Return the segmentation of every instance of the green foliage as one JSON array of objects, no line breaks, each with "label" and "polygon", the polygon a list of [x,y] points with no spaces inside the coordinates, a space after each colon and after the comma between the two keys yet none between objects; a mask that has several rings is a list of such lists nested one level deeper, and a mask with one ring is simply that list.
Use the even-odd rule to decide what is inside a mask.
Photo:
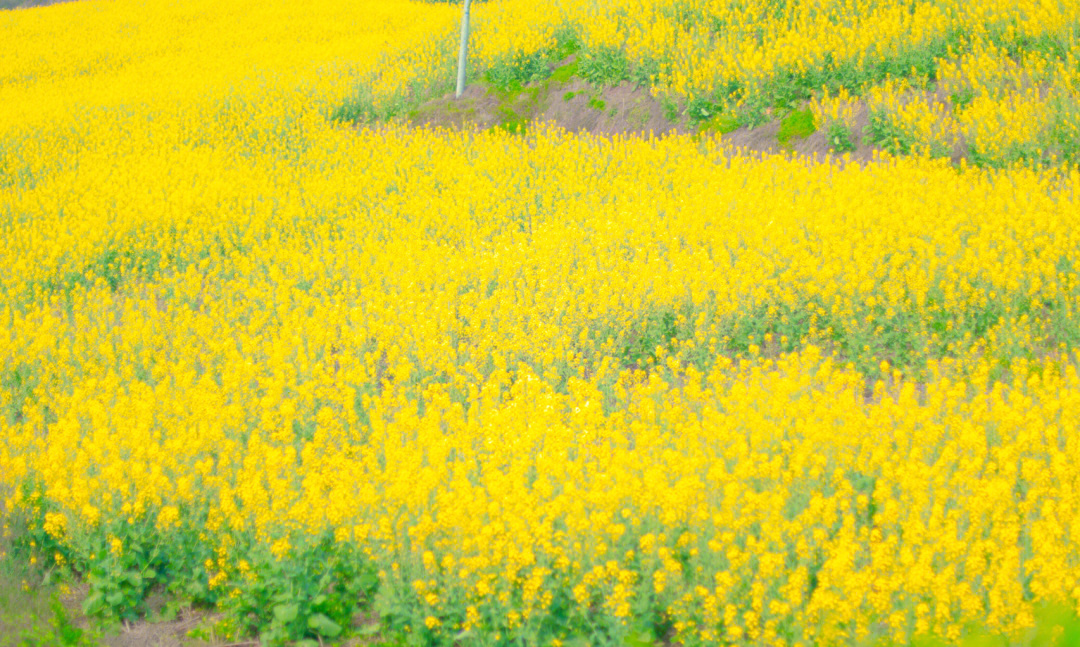
[{"label": "green foliage", "polygon": [[586,80],[596,86],[612,86],[629,79],[629,64],[624,52],[620,49],[608,47],[602,47],[581,54],[580,75]]},{"label": "green foliage", "polygon": [[646,56],[631,66],[629,74],[629,79],[636,87],[650,87],[654,85],[658,82],[664,67],[660,59]]},{"label": "green foliage", "polygon": [[218,598],[210,588],[203,563],[213,556],[205,542],[200,542],[198,517],[189,513],[180,518],[186,520],[184,526],[168,531],[160,530],[149,518],[128,520],[123,518],[107,523],[82,538],[74,537],[74,542],[79,548],[72,556],[72,565],[83,572],[91,588],[82,606],[86,614],[95,617],[133,620],[146,614],[148,610],[145,605],[147,594],[152,590],[166,591],[200,604],[212,605]]},{"label": "green foliage", "polygon": [[530,114],[536,107],[541,96],[540,89],[534,87],[503,94],[499,105],[496,110],[500,117],[500,122],[491,128],[500,129],[512,134],[520,135],[527,132]]},{"label": "green foliage", "polygon": [[558,83],[565,83],[578,74],[580,62],[576,60],[568,64],[558,67],[551,74],[551,80]]},{"label": "green foliage", "polygon": [[356,123],[366,123],[383,122],[403,118],[432,97],[440,96],[453,89],[454,80],[448,68],[442,75],[436,76],[433,82],[427,83],[417,80],[404,84],[389,95],[376,97],[368,84],[362,84],[356,88],[352,96],[346,98],[344,102],[328,112],[327,117],[332,121]]},{"label": "green foliage", "polygon": [[55,629],[56,635],[61,645],[79,645],[84,644],[84,637],[86,633],[84,630],[73,625],[64,606],[57,597],[53,597],[50,602],[50,607],[53,614],[52,624]]},{"label": "green foliage", "polygon": [[699,132],[711,132],[721,134],[726,134],[734,131],[741,127],[742,125],[738,117],[730,112],[722,112],[702,122],[699,126]]},{"label": "green foliage", "polygon": [[950,95],[949,99],[954,112],[961,112],[968,107],[975,97],[975,93],[973,89],[969,87],[965,87]]},{"label": "green foliage", "polygon": [[558,27],[553,34],[554,46],[551,53],[552,58],[557,61],[561,61],[566,58],[579,52],[582,48],[581,37],[576,26],[571,24],[565,24]]},{"label": "green foliage", "polygon": [[298,533],[293,537],[292,548],[283,559],[274,558],[265,544],[253,544],[245,554],[253,556],[249,572],[231,583],[237,592],[222,601],[220,607],[226,614],[225,625],[244,634],[257,633],[265,643],[276,645],[307,638],[320,641],[340,637],[350,625],[354,614],[373,600],[378,586],[378,575],[373,565],[353,544],[336,542],[332,534],[326,533],[316,537],[307,537]]},{"label": "green foliage", "polygon": [[871,143],[894,155],[905,155],[910,153],[915,143],[914,137],[898,125],[886,115],[871,113],[866,133],[866,138]]},{"label": "green foliage", "polygon": [[710,119],[720,114],[722,110],[721,107],[705,97],[696,97],[691,99],[687,106],[686,111],[687,116],[694,122],[700,123]]},{"label": "green foliage", "polygon": [[690,309],[686,308],[679,309],[668,307],[659,307],[648,312],[638,321],[632,324],[618,336],[619,354],[624,366],[630,368],[645,368],[656,364],[659,350],[667,352],[674,350],[674,345],[677,341],[693,337],[693,328],[686,314]]},{"label": "green foliage", "polygon": [[661,98],[662,108],[665,118],[671,121],[679,120],[680,114],[678,103],[671,98],[666,96]]},{"label": "green foliage", "polygon": [[[48,591],[43,591],[39,585],[20,592],[17,587],[9,591],[0,592],[0,644],[32,645],[38,647],[92,647],[99,644],[97,632],[78,627],[73,622],[64,604],[60,601],[58,593],[50,586],[46,587]],[[0,587],[7,584],[0,580]]]},{"label": "green foliage", "polygon": [[826,125],[826,132],[829,146],[832,151],[839,153],[853,152],[857,148],[852,139],[852,134],[850,129],[843,122],[837,121],[832,121]]},{"label": "green foliage", "polygon": [[518,52],[512,56],[504,59],[487,70],[484,74],[485,81],[498,91],[504,93],[513,93],[521,91],[526,84],[547,78],[549,74],[549,66],[552,61],[548,52]]},{"label": "green foliage", "polygon": [[29,516],[24,514],[3,515],[3,503],[0,501],[0,514],[7,528],[0,531],[0,569],[0,645],[15,644],[48,647],[88,647],[98,644],[98,632],[76,626],[68,609],[60,599],[57,584],[66,578],[67,573],[52,562],[56,543],[50,538],[44,545],[37,540],[45,534],[36,523],[51,508],[35,487],[26,486],[20,489],[30,496],[31,507],[41,513]]},{"label": "green foliage", "polygon": [[27,402],[34,403],[34,390],[38,383],[38,370],[36,366],[25,364],[21,364],[0,371],[0,387],[6,394],[4,399],[7,403],[6,409],[3,413],[6,417],[9,424],[13,425],[22,421],[23,417],[23,407]]},{"label": "green foliage", "polygon": [[804,138],[815,132],[814,116],[810,110],[805,109],[803,110],[793,110],[783,117],[777,137],[780,144],[785,145],[789,143],[792,138]]},{"label": "green foliage", "polygon": [[104,515],[106,521],[96,527],[76,529],[60,537],[46,531],[46,515],[54,511],[38,485],[29,482],[22,485],[23,517],[16,520],[22,529],[13,545],[13,554],[23,559],[36,554],[54,566],[59,562],[89,583],[89,590],[82,604],[83,612],[92,617],[109,620],[134,620],[146,614],[146,597],[151,590],[165,591],[199,604],[213,605],[218,597],[209,587],[203,563],[213,556],[211,549],[199,536],[205,529],[205,517],[187,509],[180,514],[181,525],[168,531],[157,528],[150,513],[137,517],[117,513]]},{"label": "green foliage", "polygon": [[768,104],[758,98],[752,97],[740,106],[737,114],[740,122],[744,125],[750,128],[754,128],[760,126],[769,122]]},{"label": "green foliage", "polygon": [[86,288],[104,284],[114,292],[132,280],[149,279],[161,270],[166,261],[157,250],[146,248],[124,241],[118,241],[115,245],[102,251],[98,256],[79,269],[66,271],[60,271],[45,279],[34,288],[46,294],[66,294],[78,287]]}]

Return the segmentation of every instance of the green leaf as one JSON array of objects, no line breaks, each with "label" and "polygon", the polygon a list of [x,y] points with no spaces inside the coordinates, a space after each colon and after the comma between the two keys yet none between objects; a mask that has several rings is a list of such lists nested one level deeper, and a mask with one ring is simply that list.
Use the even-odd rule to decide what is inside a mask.
[{"label": "green leaf", "polygon": [[648,633],[644,632],[635,632],[626,635],[623,640],[624,647],[653,647],[654,643],[652,636]]},{"label": "green leaf", "polygon": [[359,630],[359,634],[364,637],[371,637],[381,633],[383,629],[381,623],[374,623],[365,625]]},{"label": "green leaf", "polygon": [[294,604],[281,604],[273,606],[273,615],[280,623],[287,624],[293,622],[297,617],[299,612],[299,608],[297,604],[293,603]]},{"label": "green leaf", "polygon": [[105,601],[109,607],[115,607],[119,605],[123,602],[124,597],[122,593],[118,591],[114,591],[105,595]]},{"label": "green leaf", "polygon": [[89,616],[97,614],[100,611],[104,604],[103,597],[100,592],[95,592],[90,595],[84,600],[82,605],[84,613]]},{"label": "green leaf", "polygon": [[361,589],[370,593],[375,591],[378,587],[379,581],[378,573],[373,570],[368,570],[361,575],[359,581]]},{"label": "green leaf", "polygon": [[316,613],[309,617],[307,622],[308,628],[321,636],[329,638],[335,638],[341,633],[342,627],[325,615],[320,613]]}]

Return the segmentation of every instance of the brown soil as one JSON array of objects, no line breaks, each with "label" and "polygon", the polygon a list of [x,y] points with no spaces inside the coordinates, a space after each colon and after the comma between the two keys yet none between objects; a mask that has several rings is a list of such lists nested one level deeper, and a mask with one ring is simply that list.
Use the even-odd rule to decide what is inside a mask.
[{"label": "brown soil", "polygon": [[[126,623],[102,639],[102,647],[209,647],[225,643],[210,643],[188,637],[189,633],[206,620],[208,613],[189,609],[180,609],[173,620],[152,622],[146,620],[133,623]],[[164,607],[164,599],[150,599],[148,605],[151,609]],[[255,640],[251,645],[258,645]]]},{"label": "brown soil", "polygon": [[690,132],[684,124],[666,118],[659,100],[651,96],[647,90],[626,82],[610,88],[596,89],[577,77],[566,82],[548,81],[529,83],[521,92],[511,95],[502,95],[482,84],[469,85],[458,99],[451,93],[423,104],[409,119],[414,125],[457,129],[466,128],[486,129],[514,123],[553,122],[570,132],[606,135],[625,134],[660,134]]}]

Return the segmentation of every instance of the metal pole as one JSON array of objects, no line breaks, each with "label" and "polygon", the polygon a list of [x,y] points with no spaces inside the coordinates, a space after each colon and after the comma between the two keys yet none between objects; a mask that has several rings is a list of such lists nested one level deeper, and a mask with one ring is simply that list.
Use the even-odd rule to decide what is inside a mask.
[{"label": "metal pole", "polygon": [[471,0],[464,0],[464,6],[462,22],[460,49],[459,54],[457,76],[456,97],[460,97],[464,91],[466,74],[467,48],[469,33],[469,21]]}]

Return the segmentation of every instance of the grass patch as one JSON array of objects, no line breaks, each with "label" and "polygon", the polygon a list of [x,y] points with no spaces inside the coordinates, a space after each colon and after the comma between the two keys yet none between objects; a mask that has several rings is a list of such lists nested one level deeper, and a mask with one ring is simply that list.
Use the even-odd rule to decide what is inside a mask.
[{"label": "grass patch", "polygon": [[576,60],[568,64],[558,67],[552,73],[550,79],[552,82],[565,83],[579,74],[580,62]]},{"label": "grass patch", "polygon": [[815,132],[814,118],[812,112],[807,109],[802,110],[795,110],[788,113],[781,121],[780,129],[777,135],[777,139],[781,145],[787,145],[793,138],[804,138]]}]

